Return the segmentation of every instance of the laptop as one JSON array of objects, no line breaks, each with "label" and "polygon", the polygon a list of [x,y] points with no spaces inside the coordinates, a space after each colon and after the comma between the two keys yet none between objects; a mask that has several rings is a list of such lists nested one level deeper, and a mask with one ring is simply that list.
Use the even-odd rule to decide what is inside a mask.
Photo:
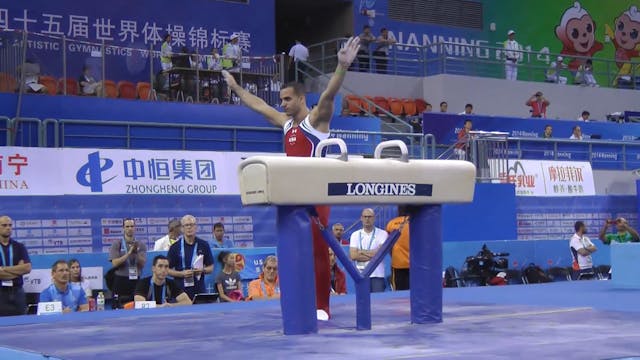
[{"label": "laptop", "polygon": [[193,304],[203,304],[214,303],[218,302],[219,294],[217,293],[199,293],[195,295],[193,300]]}]

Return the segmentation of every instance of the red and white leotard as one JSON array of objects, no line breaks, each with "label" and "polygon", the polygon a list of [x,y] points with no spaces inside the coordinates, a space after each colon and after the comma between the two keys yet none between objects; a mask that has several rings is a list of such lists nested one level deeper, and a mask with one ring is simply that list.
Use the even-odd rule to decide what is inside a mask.
[{"label": "red and white leotard", "polygon": [[287,156],[304,157],[314,157],[317,145],[320,141],[328,138],[330,134],[321,132],[318,130],[313,128],[310,122],[308,114],[301,123],[295,126],[293,119],[289,119],[285,124],[283,128],[284,134],[284,140],[285,152]]}]

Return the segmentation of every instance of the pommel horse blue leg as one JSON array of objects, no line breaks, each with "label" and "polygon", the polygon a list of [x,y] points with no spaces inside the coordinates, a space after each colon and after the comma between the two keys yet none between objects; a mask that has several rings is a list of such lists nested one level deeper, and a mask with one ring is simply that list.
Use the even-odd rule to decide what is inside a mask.
[{"label": "pommel horse blue leg", "polygon": [[[277,211],[279,274],[284,335],[307,334],[316,333],[318,329],[316,315],[313,257],[309,208],[301,206],[278,206]],[[411,322],[417,324],[442,322],[442,250],[441,227],[441,205],[424,205],[413,209],[410,219],[410,277]],[[330,246],[356,284],[357,320],[357,329],[364,330],[371,329],[370,285],[369,275],[396,241],[400,233],[393,234],[370,262],[362,274],[357,270],[347,255],[326,228],[323,233]]]}]

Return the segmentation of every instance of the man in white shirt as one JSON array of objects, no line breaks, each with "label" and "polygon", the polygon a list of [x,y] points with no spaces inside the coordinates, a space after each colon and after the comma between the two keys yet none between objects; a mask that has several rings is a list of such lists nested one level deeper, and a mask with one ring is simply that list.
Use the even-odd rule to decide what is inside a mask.
[{"label": "man in white shirt", "polygon": [[465,109],[464,111],[459,113],[458,115],[473,115],[473,105],[469,103],[465,105]]},{"label": "man in white shirt", "polygon": [[505,59],[505,72],[507,80],[517,80],[517,64],[520,59],[522,55],[520,51],[521,49],[519,44],[515,39],[515,30],[508,30],[508,40],[504,41]]},{"label": "man in white shirt", "polygon": [[575,234],[571,237],[570,244],[570,248],[573,260],[573,268],[577,273],[577,280],[586,280],[594,278],[593,263],[591,254],[598,250],[596,247],[586,235],[585,237],[586,229],[585,224],[581,221],[577,221],[574,226],[575,230]]},{"label": "man in white shirt", "polygon": [[576,140],[583,140],[583,137],[580,126],[575,126],[574,125],[572,134],[569,139]]},{"label": "man in white shirt", "polygon": [[584,122],[590,121],[590,115],[589,111],[584,110],[583,112],[582,110],[581,116],[576,119],[579,121],[586,121]]},{"label": "man in white shirt", "polygon": [[[386,241],[388,234],[385,230],[375,227],[375,214],[372,208],[367,208],[362,211],[361,218],[363,228],[353,233],[350,238],[350,247],[349,251],[350,257],[355,263],[358,270],[363,271],[370,260],[374,257],[381,246]],[[371,292],[383,292],[386,286],[385,279],[385,271],[384,264],[380,263],[370,276],[371,288]]]},{"label": "man in white shirt", "polygon": [[295,40],[295,45],[290,48],[289,55],[289,61],[288,65],[289,73],[289,81],[295,81],[296,71],[296,65],[301,73],[298,76],[298,81],[303,82],[304,77],[304,73],[306,69],[303,62],[307,62],[309,55],[309,51],[305,46],[301,44],[300,40]]},{"label": "man in white shirt", "polygon": [[180,220],[176,219],[171,219],[168,224],[168,234],[161,238],[155,241],[153,251],[168,251],[171,245],[176,242],[180,235],[181,235],[182,229],[181,225]]}]

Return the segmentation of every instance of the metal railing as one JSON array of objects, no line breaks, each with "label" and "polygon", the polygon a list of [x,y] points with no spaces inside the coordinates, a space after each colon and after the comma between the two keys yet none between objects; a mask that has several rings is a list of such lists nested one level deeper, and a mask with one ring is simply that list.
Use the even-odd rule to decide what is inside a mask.
[{"label": "metal railing", "polygon": [[[502,47],[450,42],[438,42],[424,46],[398,44],[391,46],[388,57],[373,56],[371,52],[367,55],[367,59],[361,63],[356,62],[349,70],[374,73],[378,72],[377,60],[386,60],[386,74],[424,77],[439,74],[452,74],[484,77],[505,78],[505,51]],[[553,82],[546,75],[558,56],[564,56],[565,66],[559,70],[560,75],[568,78],[568,84],[576,83],[578,70],[575,66],[571,69],[566,66],[567,61],[577,60],[578,64],[584,64],[588,58],[593,62],[593,74],[600,86],[609,87],[631,88],[636,89],[640,87],[640,61],[625,61],[596,57],[590,58],[553,53],[546,50],[536,51],[524,49],[513,51],[519,53],[518,72],[518,80]],[[332,70],[337,62],[337,49],[346,39],[336,38],[309,46],[311,64],[325,72]]]},{"label": "metal railing", "polygon": [[[188,53],[173,51],[174,70],[162,71],[160,64],[160,43],[150,44],[148,48],[140,48],[117,46],[103,41],[99,43],[83,41],[63,36],[55,36],[9,29],[0,31],[0,82],[8,86],[0,86],[0,91],[16,91],[21,94],[31,89],[25,85],[25,72],[21,71],[27,61],[34,65],[29,67],[38,71],[26,75],[40,77],[39,82],[46,87],[42,91],[52,95],[85,95],[77,80],[83,73],[83,67],[88,66],[90,70],[89,75],[95,79],[100,90],[93,94],[104,97],[126,97],[118,92],[122,82],[150,84],[151,90],[142,100],[154,99],[153,89],[159,94],[166,90],[170,100],[212,101],[214,91],[219,102],[240,102],[230,96],[220,77],[221,65],[211,54],[200,53],[198,48]],[[272,105],[278,103],[278,94],[280,86],[284,83],[284,54],[270,56],[243,56],[235,68],[230,69],[235,73],[239,84]],[[59,53],[59,56],[48,54],[45,63],[36,56],[35,46],[44,46],[51,53]],[[163,77],[173,78],[168,89],[159,84]],[[138,97],[136,87],[127,89],[126,98],[131,98],[129,92],[134,91],[134,98]]]}]

